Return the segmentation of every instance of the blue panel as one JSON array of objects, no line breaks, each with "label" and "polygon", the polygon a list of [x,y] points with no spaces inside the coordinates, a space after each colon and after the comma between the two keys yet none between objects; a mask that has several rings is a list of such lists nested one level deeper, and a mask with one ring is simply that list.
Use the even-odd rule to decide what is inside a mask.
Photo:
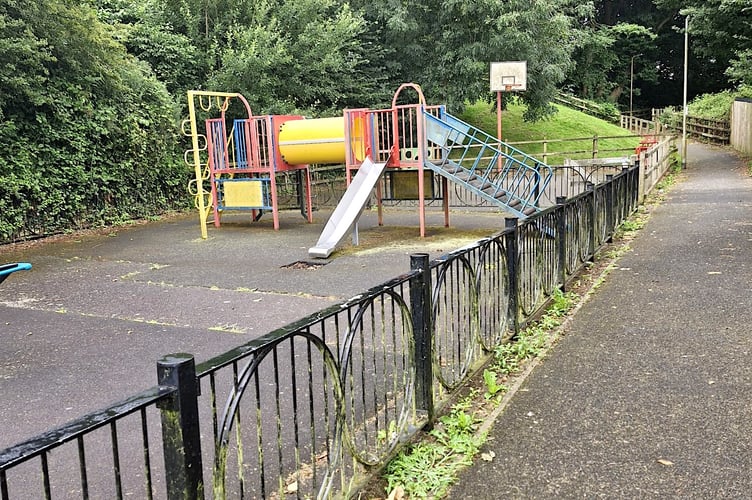
[{"label": "blue panel", "polygon": [[248,120],[242,119],[236,119],[234,122],[234,139],[236,164],[237,168],[249,168],[248,158],[251,145],[247,144],[249,135],[247,132],[249,125]]}]

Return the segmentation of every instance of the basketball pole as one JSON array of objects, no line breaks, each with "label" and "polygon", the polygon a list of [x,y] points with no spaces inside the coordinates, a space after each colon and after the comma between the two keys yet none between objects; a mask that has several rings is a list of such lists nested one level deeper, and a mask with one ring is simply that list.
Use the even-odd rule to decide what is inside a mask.
[{"label": "basketball pole", "polygon": [[[499,141],[499,151],[501,151],[502,133],[502,92],[497,90],[497,137]],[[500,172],[502,168],[501,158],[500,155],[497,161],[498,163],[497,167]]]}]

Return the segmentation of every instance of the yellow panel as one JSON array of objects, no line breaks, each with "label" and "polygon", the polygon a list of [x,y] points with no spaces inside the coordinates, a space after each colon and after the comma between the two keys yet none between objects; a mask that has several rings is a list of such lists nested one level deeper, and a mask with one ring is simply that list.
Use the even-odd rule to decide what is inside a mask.
[{"label": "yellow panel", "polygon": [[263,198],[262,181],[254,180],[247,181],[226,181],[222,183],[224,196],[223,197],[224,206],[228,208],[239,207],[264,207]]},{"label": "yellow panel", "polygon": [[351,152],[352,150],[354,156],[357,161],[363,161],[365,158],[365,119],[361,116],[356,116],[352,123],[352,128],[350,132]]},{"label": "yellow panel", "polygon": [[279,139],[279,151],[284,161],[291,165],[312,164],[340,164],[345,162],[344,117],[301,120],[291,120],[283,123],[280,128]]},{"label": "yellow panel", "polygon": [[[418,192],[418,175],[417,171],[396,171],[391,174],[392,190],[393,199],[404,200],[415,200],[419,199]],[[430,199],[434,198],[432,178],[432,172],[428,171],[424,171],[424,179],[425,199]]]}]

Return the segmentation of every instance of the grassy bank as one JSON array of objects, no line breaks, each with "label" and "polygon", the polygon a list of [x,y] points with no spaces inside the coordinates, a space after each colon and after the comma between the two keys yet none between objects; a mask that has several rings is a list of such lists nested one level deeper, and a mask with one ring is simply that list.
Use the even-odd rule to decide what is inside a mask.
[{"label": "grassy bank", "polygon": [[[631,137],[628,131],[605,121],[566,107],[557,105],[558,112],[548,119],[534,123],[525,122],[522,118],[525,107],[513,102],[502,113],[502,136],[504,141],[531,155],[540,157],[545,149],[541,142],[529,143],[531,141],[551,140],[546,146],[547,153],[558,153],[547,157],[547,164],[563,164],[565,158],[579,159],[592,157],[593,137],[598,136],[598,158],[630,156],[640,141],[638,137]],[[493,103],[478,102],[467,107],[460,118],[496,137],[497,125],[496,109]],[[568,139],[563,142],[559,139]],[[569,139],[581,139],[575,141]]]}]

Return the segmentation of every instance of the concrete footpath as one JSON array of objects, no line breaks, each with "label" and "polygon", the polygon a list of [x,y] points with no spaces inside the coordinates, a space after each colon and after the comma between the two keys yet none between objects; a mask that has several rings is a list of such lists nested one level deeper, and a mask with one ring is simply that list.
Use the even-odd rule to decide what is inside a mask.
[{"label": "concrete footpath", "polygon": [[528,378],[495,423],[483,451],[493,450],[495,458],[489,463],[478,458],[451,491],[452,499],[556,498],[752,498],[752,184],[744,163],[726,150],[692,144],[684,179],[668,192],[667,201],[655,209],[650,220],[607,280],[573,317],[566,334]]}]

